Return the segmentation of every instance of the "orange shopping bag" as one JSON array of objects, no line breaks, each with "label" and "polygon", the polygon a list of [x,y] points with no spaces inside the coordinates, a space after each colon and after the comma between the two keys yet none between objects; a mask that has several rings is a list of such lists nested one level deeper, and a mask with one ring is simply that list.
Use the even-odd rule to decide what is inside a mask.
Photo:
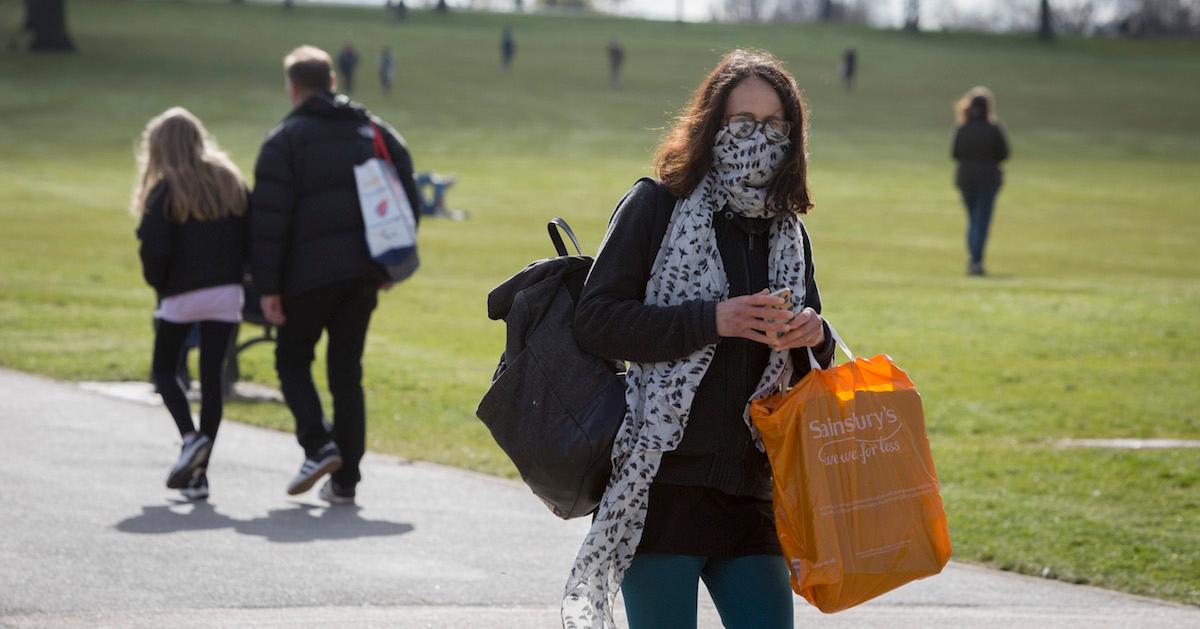
[{"label": "orange shopping bag", "polygon": [[813,370],[792,389],[751,403],[751,418],[761,434],[773,472],[774,511],[778,536],[789,565],[793,590],[825,613],[847,609],[919,578],[939,573],[952,555],[948,529],[926,433],[920,397],[912,381],[886,355],[856,359],[834,331],[833,336],[851,361],[829,369],[820,369],[809,351]]}]

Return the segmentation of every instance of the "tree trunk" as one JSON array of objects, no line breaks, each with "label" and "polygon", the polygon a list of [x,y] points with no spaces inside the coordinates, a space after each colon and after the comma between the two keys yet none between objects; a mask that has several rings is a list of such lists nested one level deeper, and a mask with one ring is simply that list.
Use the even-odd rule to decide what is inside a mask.
[{"label": "tree trunk", "polygon": [[30,51],[74,51],[75,47],[66,29],[65,8],[65,0],[25,0],[26,15],[24,25],[25,30],[33,36],[29,47]]},{"label": "tree trunk", "polygon": [[831,21],[834,16],[835,8],[833,0],[821,0],[819,8],[819,20],[824,21]]},{"label": "tree trunk", "polygon": [[1054,37],[1051,12],[1049,4],[1049,0],[1041,0],[1040,5],[1040,11],[1038,39],[1042,41],[1051,41]]},{"label": "tree trunk", "polygon": [[920,0],[909,0],[906,4],[905,30],[911,32],[918,32],[920,29],[919,20],[920,22]]}]

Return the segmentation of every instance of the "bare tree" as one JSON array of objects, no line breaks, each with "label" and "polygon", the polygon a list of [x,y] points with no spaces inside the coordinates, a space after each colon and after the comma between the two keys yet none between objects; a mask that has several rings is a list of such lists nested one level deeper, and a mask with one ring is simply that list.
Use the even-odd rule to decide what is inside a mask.
[{"label": "bare tree", "polygon": [[25,0],[25,17],[23,29],[33,36],[29,46],[30,51],[74,51],[75,46],[67,31],[65,11],[65,0]]},{"label": "bare tree", "polygon": [[1056,4],[1053,17],[1055,29],[1059,32],[1081,35],[1092,33],[1096,16],[1096,3],[1092,0],[1077,0],[1073,1],[1061,0]]},{"label": "bare tree", "polygon": [[1137,37],[1144,36],[1194,36],[1200,33],[1200,0],[1128,0],[1123,8],[1124,17],[1120,22],[1120,32],[1125,35]]},{"label": "bare tree", "polygon": [[793,22],[811,20],[816,18],[818,13],[818,5],[822,0],[778,0],[775,5],[774,10],[771,18],[778,21],[786,21]]},{"label": "bare tree", "polygon": [[724,0],[724,7],[726,18],[734,21],[755,22],[760,19],[761,0]]},{"label": "bare tree", "polygon": [[1041,0],[1039,10],[1039,21],[1038,38],[1040,41],[1047,42],[1054,39],[1053,23],[1049,0]]},{"label": "bare tree", "polygon": [[819,19],[822,21],[831,21],[835,19],[837,15],[837,6],[834,0],[821,0],[819,7]]},{"label": "bare tree", "polygon": [[906,7],[905,23],[904,28],[907,31],[916,32],[920,30],[919,22],[920,20],[920,0],[907,0]]}]

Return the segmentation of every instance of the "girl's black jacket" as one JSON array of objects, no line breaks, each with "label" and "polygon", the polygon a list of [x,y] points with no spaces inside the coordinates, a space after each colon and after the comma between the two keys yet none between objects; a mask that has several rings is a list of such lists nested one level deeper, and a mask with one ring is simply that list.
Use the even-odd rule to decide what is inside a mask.
[{"label": "girl's black jacket", "polygon": [[200,221],[190,218],[182,224],[170,220],[166,213],[168,186],[165,181],[160,181],[147,197],[146,206],[136,233],[140,241],[139,251],[145,281],[155,289],[160,299],[193,290],[227,284],[241,284],[248,257],[249,236],[247,219],[243,216],[228,215],[218,220]]}]

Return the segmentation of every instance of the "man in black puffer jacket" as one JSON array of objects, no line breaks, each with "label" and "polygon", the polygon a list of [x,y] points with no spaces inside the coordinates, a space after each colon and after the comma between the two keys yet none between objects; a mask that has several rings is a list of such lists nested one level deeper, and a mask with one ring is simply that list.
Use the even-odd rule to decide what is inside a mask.
[{"label": "man in black puffer jacket", "polygon": [[[296,432],[306,458],[297,476],[289,483],[288,494],[297,495],[310,489],[325,473],[333,476],[321,489],[321,498],[334,503],[352,503],[360,477],[358,465],[365,448],[365,415],[361,360],[370,316],[377,303],[377,289],[389,287],[386,276],[369,256],[353,168],[373,156],[373,123],[382,135],[416,218],[420,209],[410,156],[402,140],[390,127],[344,96],[334,94],[335,79],[329,54],[317,48],[303,45],[284,59],[287,91],[295,108],[265,141],[255,168],[256,184],[251,198],[252,270],[267,320],[280,326],[276,354],[276,367],[284,397],[296,420]],[[328,331],[327,368],[334,409],[332,431],[327,429],[311,372],[314,349],[323,331]]]}]

